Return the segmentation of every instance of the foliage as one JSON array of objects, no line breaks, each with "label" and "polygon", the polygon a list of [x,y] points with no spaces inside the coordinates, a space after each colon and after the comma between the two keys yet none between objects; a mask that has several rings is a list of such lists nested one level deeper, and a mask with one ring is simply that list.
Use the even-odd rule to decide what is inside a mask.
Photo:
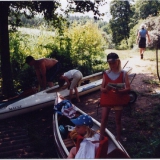
[{"label": "foliage", "polygon": [[[54,26],[61,29],[58,31],[61,31],[63,19],[62,14],[60,16],[57,12],[57,9],[61,9],[61,4],[60,6],[59,0],[55,0],[56,1],[5,1],[1,1],[0,4],[0,48],[1,64],[2,86],[2,92],[4,96],[9,97],[14,95],[14,89],[12,75],[10,62],[9,41],[9,35],[8,24],[10,24],[12,29],[16,29],[16,27],[21,25],[20,15],[24,14],[28,19],[32,18],[38,13],[42,13],[45,19],[47,20],[51,20],[53,25]],[[98,10],[98,6],[102,4],[100,1],[95,1],[95,4],[91,1],[67,1],[69,4],[65,10],[63,11],[66,15],[67,14],[71,11],[72,12],[83,12],[83,14],[86,10],[87,12],[91,11],[95,14],[95,18],[96,18],[101,15],[99,11]],[[11,19],[11,15],[13,16]]]},{"label": "foliage", "polygon": [[112,31],[109,23],[108,23],[102,27],[102,29],[105,35],[104,36],[107,42],[106,50],[107,49],[114,48],[115,47],[112,41],[113,37],[112,39]]},{"label": "foliage", "polygon": [[141,24],[143,23],[145,24],[147,29],[150,36],[150,43],[148,44],[148,48],[153,49],[155,49],[158,43],[158,47],[160,48],[160,31],[159,33],[160,29],[159,25],[160,23],[160,18],[158,17],[149,17],[145,20],[139,20],[138,24],[133,27],[130,32],[130,36],[128,40],[128,44],[129,48],[133,48],[133,47],[136,43],[137,33],[139,29]]},{"label": "foliage", "polygon": [[143,1],[141,0],[137,0],[135,3],[135,10],[134,19],[137,20],[137,23],[139,19],[145,19],[150,16],[158,16],[160,8],[160,1],[158,0],[153,1],[147,0]]},{"label": "foliage", "polygon": [[143,82],[147,84],[151,84],[160,85],[160,83],[157,81],[150,79],[146,80],[143,80]]},{"label": "foliage", "polygon": [[[131,137],[131,134],[128,134],[127,129],[124,134],[126,133],[127,140],[128,141],[124,142],[124,147],[127,148],[128,152],[132,158],[159,158],[160,155],[158,149],[159,151],[160,141],[160,130],[159,126],[160,122],[158,116],[159,118],[160,110],[160,105],[158,104],[153,104],[152,110],[148,111],[150,112],[144,110],[142,111],[135,111],[132,116],[134,116],[135,121],[133,121],[127,125],[134,126],[134,129]],[[129,127],[127,128],[133,128],[131,127],[127,126]]]},{"label": "foliage", "polygon": [[[59,31],[53,33],[48,31],[43,30],[20,28],[18,32],[10,33],[10,45],[11,61],[13,72],[13,77],[16,90],[21,90],[19,89],[25,90],[36,85],[37,85],[37,80],[34,72],[29,66],[25,65],[25,56],[31,55],[37,59],[44,57],[54,58],[60,61],[63,67],[64,72],[74,68],[81,70],[84,76],[97,72],[102,71],[106,66],[102,60],[101,60],[104,56],[103,46],[106,44],[102,34],[97,25],[93,23],[89,22],[84,25],[78,25],[74,24],[69,27],[64,25],[63,34],[61,37]],[[90,32],[90,28],[92,28],[92,32]]]},{"label": "foliage", "polygon": [[149,31],[151,41],[150,43],[150,47],[155,48],[156,48],[157,44],[158,44],[159,49],[160,47],[160,17],[150,17],[146,19],[145,23]]},{"label": "foliage", "polygon": [[42,17],[40,17],[40,15],[35,17],[31,19],[26,18],[24,15],[21,15],[20,20],[21,18],[21,26],[25,27],[26,28],[39,28],[41,26],[46,26],[47,25],[47,21]]},{"label": "foliage", "polygon": [[119,50],[124,50],[128,49],[128,46],[125,40],[124,39],[119,43],[121,44],[115,47],[115,48]]},{"label": "foliage", "polygon": [[[8,21],[10,26],[9,28],[16,29],[15,27],[22,25],[28,26],[32,25],[32,26],[37,28],[42,29],[53,31],[57,31],[55,28],[59,29],[57,35],[63,36],[64,40],[58,40],[58,37],[54,40],[58,43],[53,47],[49,47],[53,45],[50,41],[54,37],[47,39],[47,42],[39,39],[39,42],[35,43],[36,39],[35,40],[36,36],[31,37],[33,38],[32,44],[28,48],[24,45],[25,55],[29,55],[32,49],[36,56],[43,57],[52,53],[51,49],[57,47],[57,52],[61,55],[62,53],[73,57],[82,59],[82,56],[86,61],[89,56],[87,52],[81,55],[76,54],[84,49],[77,46],[77,52],[75,53],[76,49],[72,46],[66,44],[68,43],[72,43],[72,39],[63,34],[65,32],[64,23],[69,26],[70,24],[70,28],[74,25],[75,21],[79,18],[78,25],[82,24],[85,25],[91,20],[93,22],[97,24],[97,27],[103,29],[103,36],[107,43],[101,48],[114,48],[121,49],[132,48],[135,46],[136,38],[136,34],[140,24],[143,22],[147,25],[151,38],[151,42],[149,46],[152,50],[157,45],[157,41],[159,41],[159,20],[158,13],[160,9],[160,1],[141,1],[139,0],[132,4],[131,1],[123,1],[113,0],[111,3],[111,10],[112,18],[110,22],[106,24],[101,21],[97,21],[102,14],[98,11],[98,6],[103,5],[104,1],[95,1],[95,4],[91,1],[68,1],[68,6],[64,9],[61,8],[61,5],[58,0],[53,1],[28,1],[24,2],[12,1],[5,1],[0,2],[0,16],[0,26],[0,44],[1,66],[1,74],[4,94],[9,94],[13,92],[12,83],[12,77],[16,77],[11,75],[10,58],[9,48],[8,25]],[[78,12],[84,13],[86,11],[93,11],[95,20],[91,19],[88,17],[78,18],[80,17],[70,17],[68,22],[64,19],[63,15],[57,13],[57,9],[60,9],[65,15],[66,18],[69,13]],[[86,67],[91,67],[98,62],[91,61],[91,64],[89,64],[83,60],[80,61],[82,62],[77,65],[87,72],[85,74],[94,72],[97,68],[92,71],[86,69]],[[12,69],[14,75],[16,72],[17,64],[12,60],[13,65],[14,69]],[[61,48],[58,42],[63,42],[68,48]],[[11,53],[15,55],[16,51],[17,43]],[[37,13],[41,13],[41,18],[36,17]],[[91,49],[92,55],[95,55],[94,51],[95,50]],[[75,66],[77,60],[75,60],[72,65]],[[39,48],[33,50],[32,46],[37,47]],[[19,59],[23,59],[22,54]],[[96,55],[94,58],[97,59]],[[25,17],[27,17],[27,21]],[[74,53],[73,55],[72,50]],[[36,18],[32,19],[34,17]]]},{"label": "foliage", "polygon": [[133,49],[136,44],[137,35],[139,28],[139,24],[135,25],[130,31],[130,36],[128,40],[128,48],[130,48],[131,49],[132,47]]},{"label": "foliage", "polygon": [[[111,36],[115,38],[111,41],[114,42],[116,45],[116,49],[122,49],[133,48],[135,45],[136,44],[137,32],[138,31],[141,24],[144,23],[145,23],[149,31],[151,39],[151,42],[149,46],[148,47],[152,49],[153,48],[155,48],[158,38],[158,33],[159,33],[158,29],[159,27],[158,22],[159,24],[159,18],[158,16],[156,17],[157,14],[160,9],[159,6],[160,5],[159,1],[136,1],[135,3],[131,3],[130,6],[130,12],[128,15],[129,21],[128,25],[130,30],[129,35],[130,36],[126,38],[122,37],[125,34],[121,32],[119,32],[122,25],[121,23],[119,26],[119,21],[118,16],[122,15],[118,12],[121,10],[117,7],[120,2],[112,1],[111,6],[112,7],[113,5],[113,13],[116,18],[114,24],[113,17],[111,20],[109,24],[110,25],[110,29],[115,32]],[[140,14],[143,15],[143,16],[140,16]],[[142,17],[144,16],[145,14],[145,17]],[[149,6],[149,10],[148,8]]]},{"label": "foliage", "polygon": [[123,1],[113,0],[110,5],[110,13],[111,11],[112,19],[110,21],[111,30],[112,30],[113,43],[115,43],[115,45],[118,45],[123,39],[126,40],[126,44],[127,44],[127,40],[129,37],[130,28],[129,27],[130,20],[130,16],[132,12],[131,13],[130,5],[128,1]]},{"label": "foliage", "polygon": [[73,64],[77,64],[77,66],[89,66],[86,68],[89,68],[90,72],[90,74],[93,73],[92,68],[94,67],[92,67],[95,61],[96,60],[94,59],[99,60],[102,58],[103,54],[102,49],[105,44],[104,38],[102,36],[101,31],[99,31],[97,25],[89,22],[87,24],[82,26],[75,24],[73,24],[70,28],[65,31],[64,35],[70,38],[71,40],[72,45],[71,46],[71,57],[73,61]]}]

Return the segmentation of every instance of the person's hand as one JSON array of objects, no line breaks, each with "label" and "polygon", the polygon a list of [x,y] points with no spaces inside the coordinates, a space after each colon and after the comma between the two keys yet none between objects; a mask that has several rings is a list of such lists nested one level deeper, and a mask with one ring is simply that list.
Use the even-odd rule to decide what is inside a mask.
[{"label": "person's hand", "polygon": [[111,92],[117,93],[119,91],[117,90],[119,89],[115,88],[111,90],[113,91]]},{"label": "person's hand", "polygon": [[106,85],[105,89],[108,91],[110,91],[112,88],[110,86]]},{"label": "person's hand", "polygon": [[64,100],[65,98],[61,95],[59,95],[60,98]]},{"label": "person's hand", "polygon": [[67,87],[68,86],[63,86],[62,89],[66,89]]}]

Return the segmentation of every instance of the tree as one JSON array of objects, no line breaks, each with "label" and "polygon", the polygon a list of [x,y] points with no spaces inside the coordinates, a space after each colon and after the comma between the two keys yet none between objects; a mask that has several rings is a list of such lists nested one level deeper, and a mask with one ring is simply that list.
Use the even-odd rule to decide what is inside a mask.
[{"label": "tree", "polygon": [[144,25],[145,23],[148,28],[150,36],[150,39],[151,41],[149,46],[152,48],[155,48],[156,50],[156,65],[157,75],[160,82],[159,70],[158,61],[158,49],[160,49],[160,31],[159,33],[160,29],[160,17],[150,17],[145,21]]},{"label": "tree", "polygon": [[130,27],[129,29],[130,17],[131,13],[132,13],[130,8],[130,4],[128,0],[125,1],[113,0],[110,5],[110,13],[111,11],[112,19],[110,21],[110,27],[112,31],[113,42],[117,45],[124,39],[126,40],[126,44],[127,43],[127,39],[129,38]]},{"label": "tree", "polygon": [[140,19],[145,19],[150,16],[157,16],[159,14],[160,8],[160,0],[152,0],[154,1],[148,0],[143,1],[141,0],[137,0],[135,4],[135,11],[134,18],[138,21]]},{"label": "tree", "polygon": [[[58,23],[63,19],[61,14],[60,17],[56,11],[58,8],[62,8],[58,0],[53,0],[55,1],[0,1],[0,46],[1,66],[2,87],[2,92],[5,97],[9,97],[13,95],[14,93],[14,89],[12,75],[12,71],[10,62],[9,41],[9,34],[8,25],[12,25],[12,29],[15,29],[15,27],[20,25],[20,20],[19,15],[24,14],[27,18],[31,18],[33,17],[38,13],[43,13],[44,17],[48,20],[52,20],[54,26],[56,27],[60,27],[61,23]],[[90,12],[88,11],[93,11],[95,15],[95,19],[97,15],[100,16],[97,5],[101,5],[100,1],[95,1],[95,3],[94,3],[90,1],[68,1],[69,4],[67,8],[64,12],[67,15],[70,11],[75,12],[79,12],[84,13],[85,11]],[[15,17],[14,22],[13,19],[9,20],[9,19],[10,14],[11,15]],[[73,7],[73,4],[75,4],[75,7]]]}]

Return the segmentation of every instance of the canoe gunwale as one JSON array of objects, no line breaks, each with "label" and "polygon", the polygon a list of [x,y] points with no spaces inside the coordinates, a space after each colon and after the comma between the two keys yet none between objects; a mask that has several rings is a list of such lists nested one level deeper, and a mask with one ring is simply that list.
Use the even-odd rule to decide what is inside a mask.
[{"label": "canoe gunwale", "polygon": [[[54,112],[56,113],[53,113],[53,126],[54,130],[53,128],[54,135],[58,135],[56,136],[55,137],[55,143],[57,147],[56,147],[58,151],[58,153],[60,153],[59,157],[60,156],[62,158],[66,158],[69,153],[68,149],[67,148],[64,143],[59,130],[58,125],[59,125],[58,122],[58,113]],[[116,140],[114,135],[106,128],[105,131],[107,134],[109,138],[116,147],[120,149],[130,157],[126,150],[125,150],[123,146],[120,142]],[[98,126],[99,129],[101,125],[97,120],[95,120],[92,116],[93,123],[94,121],[94,126]],[[88,114],[84,112],[73,104],[75,106],[76,110],[80,112],[80,113],[85,115]],[[55,99],[55,105],[57,104]],[[59,95],[59,93],[56,94]],[[59,144],[60,143],[62,144]]]}]

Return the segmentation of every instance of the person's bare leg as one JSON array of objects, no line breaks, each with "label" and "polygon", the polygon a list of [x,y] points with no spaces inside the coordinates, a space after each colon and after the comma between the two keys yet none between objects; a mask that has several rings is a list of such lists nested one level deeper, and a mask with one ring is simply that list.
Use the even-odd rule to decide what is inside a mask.
[{"label": "person's bare leg", "polygon": [[69,98],[71,102],[73,95],[73,89],[70,89],[69,94]]},{"label": "person's bare leg", "polygon": [[110,108],[106,107],[102,107],[102,112],[101,121],[100,134],[100,140],[102,140],[104,135],[105,135],[105,128],[107,124],[110,111]]},{"label": "person's bare leg", "polygon": [[142,60],[143,58],[143,48],[140,48],[140,56]]},{"label": "person's bare leg", "polygon": [[143,60],[144,51],[145,53],[145,48],[142,48],[142,58]]},{"label": "person's bare leg", "polygon": [[140,53],[141,59],[143,59],[143,55],[145,50],[145,48],[140,48]]},{"label": "person's bare leg", "polygon": [[80,102],[79,95],[77,87],[74,88],[77,101]]},{"label": "person's bare leg", "polygon": [[115,116],[116,126],[117,136],[117,140],[119,140],[120,142],[121,136],[121,120],[122,110],[115,110]]}]

